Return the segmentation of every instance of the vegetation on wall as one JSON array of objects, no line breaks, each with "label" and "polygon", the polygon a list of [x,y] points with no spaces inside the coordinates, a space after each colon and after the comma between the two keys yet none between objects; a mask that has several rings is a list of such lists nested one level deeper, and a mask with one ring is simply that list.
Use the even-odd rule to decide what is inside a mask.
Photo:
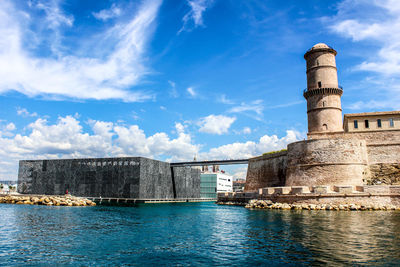
[{"label": "vegetation on wall", "polygon": [[281,149],[283,150],[273,151],[267,152],[262,154],[263,156],[268,155],[269,155],[273,154],[287,151],[287,149]]}]

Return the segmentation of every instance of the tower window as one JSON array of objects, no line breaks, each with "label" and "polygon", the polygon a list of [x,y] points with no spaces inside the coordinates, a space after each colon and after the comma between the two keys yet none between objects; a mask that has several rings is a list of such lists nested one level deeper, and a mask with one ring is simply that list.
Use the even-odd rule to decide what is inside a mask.
[{"label": "tower window", "polygon": [[322,84],[320,80],[318,83],[318,87],[321,88],[322,86]]},{"label": "tower window", "polygon": [[365,128],[369,128],[369,121],[367,120],[365,120]]},{"label": "tower window", "polygon": [[323,101],[322,106],[325,107],[326,105],[326,101]]},{"label": "tower window", "polygon": [[323,124],[323,130],[326,131],[328,130],[328,128],[327,124]]},{"label": "tower window", "polygon": [[377,119],[377,127],[380,128],[382,127],[381,119]]},{"label": "tower window", "polygon": [[356,120],[354,120],[354,128],[357,129],[358,129],[358,121]]},{"label": "tower window", "polygon": [[390,117],[389,122],[390,127],[394,127],[394,120],[395,119],[391,118]]}]

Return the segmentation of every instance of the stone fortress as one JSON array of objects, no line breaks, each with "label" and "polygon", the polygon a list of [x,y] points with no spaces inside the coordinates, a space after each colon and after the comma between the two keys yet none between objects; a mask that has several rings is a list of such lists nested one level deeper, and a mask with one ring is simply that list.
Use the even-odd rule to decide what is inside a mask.
[{"label": "stone fortress", "polygon": [[263,195],[289,195],[313,193],[363,193],[370,192],[393,193],[400,193],[400,186],[381,186],[400,184],[400,111],[361,113],[344,115],[344,124],[342,119],[341,97],[343,93],[343,89],[338,83],[337,71],[335,59],[337,52],[326,44],[320,43],[315,45],[305,53],[304,57],[307,63],[307,88],[302,92],[307,102],[308,130],[307,139],[287,145],[287,150],[276,153],[269,153],[249,160],[245,192],[258,192]]}]

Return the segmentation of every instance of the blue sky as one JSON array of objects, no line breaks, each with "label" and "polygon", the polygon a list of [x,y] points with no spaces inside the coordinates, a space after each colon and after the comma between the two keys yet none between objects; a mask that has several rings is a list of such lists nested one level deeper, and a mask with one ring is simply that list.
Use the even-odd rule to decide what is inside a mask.
[{"label": "blue sky", "polygon": [[[369,1],[363,0],[325,1],[271,1],[185,0],[111,1],[20,1],[2,0],[0,8],[0,150],[0,179],[16,179],[19,159],[94,157],[141,156],[170,161],[192,160],[195,155],[199,159],[244,158],[283,148],[291,142],[305,138],[307,126],[305,101],[301,94],[306,85],[304,53],[316,43],[324,42],[336,49],[339,82],[344,88],[342,103],[344,113],[400,109],[400,2],[395,0]],[[245,166],[227,169],[239,178],[245,176]]]}]

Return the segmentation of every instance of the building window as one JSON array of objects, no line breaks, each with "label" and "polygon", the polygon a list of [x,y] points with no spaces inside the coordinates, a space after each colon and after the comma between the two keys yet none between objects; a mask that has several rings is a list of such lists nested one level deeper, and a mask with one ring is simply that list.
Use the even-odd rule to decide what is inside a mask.
[{"label": "building window", "polygon": [[323,101],[322,106],[325,107],[326,105],[326,101]]},{"label": "building window", "polygon": [[326,131],[328,130],[328,128],[327,124],[323,124],[323,130]]},{"label": "building window", "polygon": [[357,129],[358,129],[358,121],[356,120],[354,120],[354,128]]},{"label": "building window", "polygon": [[322,84],[320,80],[318,83],[318,87],[321,88],[322,86]]},{"label": "building window", "polygon": [[377,127],[380,128],[382,127],[381,119],[377,119]]},{"label": "building window", "polygon": [[365,128],[369,128],[369,121],[367,120],[365,120]]},{"label": "building window", "polygon": [[394,120],[395,119],[391,118],[389,120],[389,125],[390,127],[394,127]]}]

